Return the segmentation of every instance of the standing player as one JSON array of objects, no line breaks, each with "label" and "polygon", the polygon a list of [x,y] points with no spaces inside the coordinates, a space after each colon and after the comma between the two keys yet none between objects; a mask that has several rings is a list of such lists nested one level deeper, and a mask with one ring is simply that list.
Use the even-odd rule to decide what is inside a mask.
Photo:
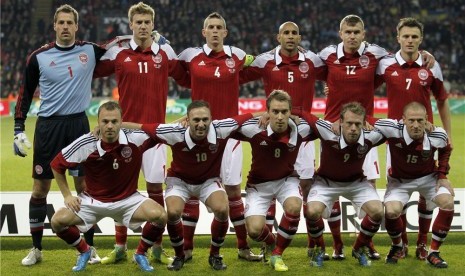
[{"label": "standing player", "polygon": [[[119,42],[108,50],[96,68],[95,76],[100,77],[115,73],[119,92],[119,101],[123,110],[123,120],[128,122],[149,123],[164,123],[168,90],[168,77],[177,75],[181,78],[185,71],[180,67],[176,70],[179,65],[173,49],[167,44],[160,45],[153,41],[151,35],[154,28],[155,11],[148,5],[140,2],[130,7],[128,12],[129,26],[133,33],[132,39]],[[162,143],[144,152],[142,168],[147,184],[147,190],[149,197],[164,207],[163,189],[162,185],[165,175],[166,155],[166,146]],[[103,264],[114,263],[127,258],[126,248],[127,234],[127,228],[120,223],[115,222],[116,242],[115,249],[107,256],[102,259]],[[172,258],[168,257],[161,247],[161,239],[156,242],[150,253],[150,260],[168,264],[172,262]]]},{"label": "standing player", "polygon": [[[240,83],[262,79],[266,95],[269,96],[272,91],[276,89],[280,89],[288,92],[292,99],[294,109],[311,112],[316,80],[325,80],[326,76],[326,66],[316,54],[310,51],[303,53],[298,50],[301,39],[299,32],[299,27],[293,22],[284,22],[279,28],[277,39],[280,45],[271,51],[259,55],[250,66],[240,72]],[[295,166],[296,171],[299,175],[304,201],[304,209],[307,195],[311,185],[313,176],[315,169],[315,147],[313,141],[306,141],[301,144]],[[267,224],[272,225],[274,221],[275,202],[273,202],[267,216]],[[309,256],[312,255],[310,243],[309,245]]]},{"label": "standing player", "polygon": [[[191,100],[204,100],[210,104],[212,119],[218,119],[229,118],[238,115],[239,81],[239,73],[245,62],[245,52],[233,46],[224,45],[224,40],[228,33],[225,20],[219,13],[214,12],[206,17],[202,31],[202,35],[206,38],[206,43],[202,47],[185,49],[179,56],[180,62],[190,74],[190,80],[189,84],[192,90]],[[244,207],[241,195],[242,146],[239,141],[229,138],[223,157],[221,167],[221,176],[229,201],[229,215],[235,229],[237,239],[238,253],[239,258],[251,261],[259,261],[261,256],[253,254],[248,245],[244,217]],[[185,230],[184,247],[186,251],[186,260],[192,258],[193,238],[197,221],[199,216],[198,201],[190,199],[186,204],[183,216]]]},{"label": "standing player", "polygon": [[[266,243],[266,253],[272,253],[269,262],[274,271],[287,271],[288,267],[283,263],[282,255],[291,242],[297,230],[300,219],[300,214],[302,206],[302,195],[299,183],[299,177],[294,167],[297,157],[299,148],[304,139],[309,139],[310,129],[307,123],[297,126],[290,118],[292,107],[291,99],[288,93],[281,90],[274,90],[267,99],[267,113],[269,117],[269,124],[265,130],[259,127],[257,119],[250,120],[243,125],[238,133],[237,138],[250,143],[252,150],[252,162],[247,182],[246,211],[245,215],[248,234],[254,241]],[[274,197],[283,206],[284,212],[280,222],[276,237],[266,225],[265,215]]]},{"label": "standing player", "polygon": [[379,229],[383,215],[383,206],[375,189],[367,179],[362,168],[364,160],[370,149],[384,142],[383,136],[374,131],[365,133],[362,128],[365,124],[365,109],[358,103],[353,102],[343,105],[340,115],[340,128],[341,136],[336,135],[332,132],[330,124],[326,121],[317,121],[316,130],[321,141],[321,151],[320,166],[317,171],[315,181],[310,190],[307,201],[307,217],[310,221],[310,233],[320,250],[314,254],[311,265],[319,267],[323,266],[324,250],[324,243],[323,238],[324,224],[322,218],[330,215],[332,206],[339,196],[343,196],[352,201],[357,212],[358,217],[362,219],[361,230],[353,246],[352,254],[363,267],[371,264],[366,255],[364,247],[369,245],[372,238]]},{"label": "standing player", "polygon": [[[337,45],[332,45],[325,48],[318,54],[328,67],[327,85],[329,89],[329,93],[327,96],[327,105],[325,113],[325,120],[332,122],[338,121],[342,105],[353,101],[358,102],[364,107],[368,116],[373,116],[373,109],[376,68],[380,59],[388,54],[386,50],[376,45],[363,42],[365,38],[364,22],[359,16],[353,15],[348,15],[341,20],[339,34],[342,42]],[[341,211],[339,201],[336,201],[331,215],[328,219],[328,223],[330,227],[333,237],[333,246],[334,248],[333,259],[344,259],[343,245],[340,233],[340,221]],[[378,153],[375,147],[366,156],[363,169],[367,179],[375,183],[375,180],[379,178]],[[369,250],[369,256],[374,259],[379,259],[379,255],[372,245]]]},{"label": "standing player", "polygon": [[[89,132],[89,125],[85,110],[90,105],[92,75],[95,65],[105,51],[96,45],[82,41],[76,41],[75,35],[78,30],[78,13],[74,8],[68,5],[62,5],[56,11],[54,17],[54,28],[56,35],[56,41],[48,44],[35,51],[28,57],[22,86],[18,97],[15,111],[14,142],[14,148],[15,154],[23,157],[27,155],[26,148],[30,148],[31,145],[25,133],[25,121],[37,86],[39,86],[41,102],[34,134],[33,178],[34,180],[31,198],[29,204],[29,218],[33,247],[28,254],[22,261],[23,265],[28,266],[33,265],[42,260],[42,239],[45,219],[47,212],[47,205],[46,198],[51,186],[51,182],[54,177],[49,164],[59,151],[83,134]],[[82,168],[77,167],[68,171],[74,178],[75,187],[77,192],[81,192],[85,186]],[[91,262],[95,263],[101,261],[93,247],[93,227],[85,235],[88,244],[92,246],[92,255]]]},{"label": "standing player", "polygon": [[166,200],[168,216],[168,230],[176,255],[174,262],[167,268],[171,270],[179,270],[184,266],[185,256],[183,244],[183,223],[181,219],[182,212],[186,201],[193,196],[200,199],[213,212],[214,216],[211,227],[212,240],[211,241],[209,262],[214,270],[223,270],[227,268],[219,252],[225,238],[228,227],[228,205],[227,197],[219,176],[222,156],[229,136],[245,121],[251,118],[250,114],[237,116],[232,119],[216,120],[212,122],[209,104],[203,101],[193,101],[187,108],[187,126],[161,124],[157,125],[133,125],[133,127],[141,128],[151,135],[156,141],[167,143],[172,148],[173,160],[166,181],[167,186],[166,193]]},{"label": "standing player", "polygon": [[[401,48],[396,54],[382,59],[378,67],[377,72],[380,80],[386,82],[388,105],[388,118],[400,120],[402,117],[402,111],[405,105],[413,101],[419,102],[425,106],[429,121],[433,123],[433,115],[430,97],[431,91],[435,98],[442,123],[451,140],[451,127],[450,114],[447,94],[444,88],[442,72],[439,64],[435,62],[434,66],[430,69],[424,67],[422,59],[418,49],[423,39],[423,24],[413,18],[402,18],[397,27],[397,38]],[[426,203],[424,198],[420,197],[418,208],[419,216],[419,230],[417,242],[416,254],[417,258],[424,260],[427,256],[426,243],[427,245],[427,237],[430,227],[433,210],[426,209]],[[406,221],[404,214],[403,218],[404,230]],[[390,160],[388,159],[387,165],[389,170]],[[407,242],[403,239],[404,246]]]},{"label": "standing player", "polygon": [[[436,128],[428,134],[425,133],[428,116],[425,106],[417,102],[411,102],[403,108],[402,122],[386,119],[377,121],[375,127],[387,138],[392,161],[392,165],[389,172],[387,188],[384,201],[385,207],[385,222],[386,228],[392,240],[392,246],[386,258],[386,263],[396,264],[399,258],[403,258],[403,248],[401,234],[403,227],[403,223],[400,217],[404,205],[408,203],[409,198],[414,191],[421,193],[427,201],[430,208],[439,207],[439,211],[433,225],[433,232],[431,245],[426,258],[429,263],[438,268],[445,268],[449,265],[439,256],[439,247],[445,239],[450,228],[454,213],[454,191],[446,176],[449,170],[449,159],[452,150],[447,140],[447,133],[441,128]],[[438,154],[437,166],[434,157],[436,150]],[[406,23],[405,19],[400,21]]]},{"label": "standing player", "polygon": [[[115,102],[107,102],[100,107],[98,113],[98,121],[101,139],[96,139],[90,133],[82,136],[61,151],[50,164],[64,198],[66,207],[61,209],[54,214],[51,221],[52,227],[59,237],[78,250],[80,254],[76,265],[71,269],[75,272],[84,270],[91,254],[91,250],[88,244],[80,238],[79,230],[84,231],[91,227],[103,218],[108,216],[133,229],[140,227],[143,222],[148,221],[143,228],[140,241],[133,259],[138,264],[142,271],[152,272],[153,268],[149,264],[145,254],[150,246],[163,234],[166,223],[166,213],[163,207],[151,199],[140,194],[137,190],[138,177],[141,166],[143,152],[148,148],[154,146],[155,142],[146,134],[142,132],[133,132],[121,129],[122,113],[120,106]],[[77,197],[71,194],[64,172],[78,164],[82,164],[86,171],[86,180],[87,186],[84,193],[79,193]]]}]

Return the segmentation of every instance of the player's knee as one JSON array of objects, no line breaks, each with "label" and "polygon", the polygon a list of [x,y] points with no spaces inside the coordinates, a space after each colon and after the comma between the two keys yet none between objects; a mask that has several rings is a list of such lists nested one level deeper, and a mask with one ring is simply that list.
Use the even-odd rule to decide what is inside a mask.
[{"label": "player's knee", "polygon": [[180,219],[182,214],[182,209],[175,209],[167,208],[167,216],[169,221],[176,221]]},{"label": "player's knee", "polygon": [[69,219],[68,218],[68,209],[64,208],[61,208],[52,216],[51,221],[51,225],[52,229],[56,232],[61,232],[68,224]]},{"label": "player's knee", "polygon": [[223,221],[228,219],[229,213],[229,206],[226,204],[223,204],[216,206],[213,208],[212,209],[213,214],[214,212],[214,216]]},{"label": "player's knee", "polygon": [[436,204],[439,208],[447,210],[453,210],[454,208],[454,201],[452,196],[448,194],[442,194],[438,196],[437,195],[435,202],[436,200]]},{"label": "player's knee", "polygon": [[264,225],[259,224],[261,223],[251,222],[249,221],[248,223],[246,220],[246,229],[248,234],[251,239],[255,240],[259,237],[263,230],[263,227],[267,227]]},{"label": "player's knee", "polygon": [[160,225],[165,225],[168,219],[167,213],[165,211],[162,207],[158,206],[156,207],[158,208],[151,208],[150,210],[146,210],[147,220],[147,221],[152,222],[154,222]]}]

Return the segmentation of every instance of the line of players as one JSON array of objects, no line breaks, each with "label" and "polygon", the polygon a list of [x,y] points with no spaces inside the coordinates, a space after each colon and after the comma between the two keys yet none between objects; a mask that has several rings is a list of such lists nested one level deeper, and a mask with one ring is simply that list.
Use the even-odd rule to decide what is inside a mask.
[{"label": "line of players", "polygon": [[[403,107],[407,102],[418,101],[426,106],[428,120],[433,121],[429,94],[431,90],[436,98],[443,125],[450,137],[450,118],[439,65],[433,60],[429,69],[425,67],[418,49],[423,37],[423,26],[415,19],[402,19],[398,26],[398,39],[402,49],[394,56],[390,56],[383,48],[363,42],[365,33],[363,22],[358,16],[350,15],[341,20],[340,34],[342,41],[339,45],[327,47],[317,55],[310,51],[300,52],[297,47],[301,39],[297,25],[291,21],[281,25],[277,37],[280,46],[257,57],[250,66],[244,67],[246,56],[243,51],[235,47],[223,45],[227,32],[226,23],[223,17],[217,13],[210,14],[205,20],[202,32],[207,41],[203,47],[186,49],[177,57],[169,45],[153,42],[150,35],[154,27],[155,12],[147,5],[140,3],[131,7],[128,14],[133,37],[128,40],[119,39],[106,45],[106,53],[96,62],[95,77],[116,73],[124,121],[131,121],[143,124],[164,122],[168,76],[172,77],[179,83],[192,89],[192,101],[204,100],[209,103],[212,119],[232,118],[238,114],[237,100],[239,84],[256,79],[263,79],[267,95],[277,88],[288,91],[293,100],[293,112],[310,111],[316,79],[325,80],[329,88],[328,103],[325,119],[331,122],[337,121],[342,105],[353,100],[360,102],[369,116],[373,116],[373,90],[381,81],[386,82],[390,107],[388,118],[401,119]],[[229,203],[228,209],[229,217],[233,223],[238,241],[238,257],[252,261],[261,260],[263,256],[253,254],[247,243],[247,230],[253,239],[267,241],[270,246],[273,235],[259,232],[260,225],[249,225],[240,193],[242,155],[240,142],[228,138],[220,168],[220,175]],[[161,236],[151,244],[153,259],[168,263],[173,270],[179,269],[192,255],[195,225],[198,220],[198,202],[195,197],[186,201],[182,217],[184,234],[182,254],[178,248],[174,262],[165,256],[161,246]],[[142,165],[150,198],[164,207],[163,191],[161,184],[164,180],[164,166],[166,162],[166,148],[157,145],[151,154],[144,154]],[[299,149],[295,168],[305,199],[314,177],[314,146],[309,142],[303,142]],[[315,217],[307,217],[306,221],[309,231],[309,254],[314,265],[320,265],[325,257],[324,243],[315,231]],[[116,225],[116,245],[113,253],[103,259],[102,263],[112,263],[126,258],[126,229],[120,220]],[[345,259],[340,231],[340,208],[335,207],[330,222],[334,240],[334,259]],[[15,127],[15,143],[19,152],[24,154],[21,140],[25,142],[24,126],[26,102],[18,106],[15,121],[23,124]],[[296,223],[295,210],[286,215],[287,222],[278,231],[278,237],[293,238],[290,229]],[[277,270],[288,270],[280,257],[284,246],[278,246],[272,250],[271,264]],[[417,247],[417,257],[426,258],[426,235],[423,228]],[[212,251],[210,263],[214,269],[226,269],[217,251]],[[41,253],[33,249],[23,261],[24,265],[31,265],[41,259]],[[379,171],[376,157],[366,162],[365,175],[369,176],[372,171]],[[360,243],[353,253],[363,266],[367,264],[359,250],[366,243]],[[372,244],[367,244],[371,258],[380,258]],[[423,218],[420,224],[428,233],[430,220]],[[438,257],[433,265],[444,266],[445,262]],[[168,210],[168,225],[175,225],[179,219],[171,220]],[[404,239],[402,254],[393,254],[399,258],[405,253],[406,243]],[[273,207],[268,210],[267,220],[273,217]],[[427,217],[432,213],[431,209],[421,210]],[[141,268],[149,269],[144,261],[139,261]],[[369,221],[375,224],[381,220],[377,218]],[[219,222],[224,223],[224,216],[220,216]],[[37,220],[33,227],[37,230]],[[171,240],[174,245],[180,242]]]}]

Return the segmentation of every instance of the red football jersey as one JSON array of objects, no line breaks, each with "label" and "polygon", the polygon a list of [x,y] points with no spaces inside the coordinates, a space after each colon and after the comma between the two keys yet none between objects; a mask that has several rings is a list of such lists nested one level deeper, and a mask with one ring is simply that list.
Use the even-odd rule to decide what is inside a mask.
[{"label": "red football jersey", "polygon": [[58,172],[65,173],[66,169],[72,168],[81,163],[84,166],[86,186],[85,192],[95,199],[104,202],[115,202],[127,198],[137,191],[138,179],[142,161],[143,152],[156,144],[148,135],[141,131],[120,130],[119,137],[119,141],[111,144],[107,144],[97,139],[90,134],[83,135],[61,151],[51,162],[51,167]]},{"label": "red football jersey", "polygon": [[343,137],[334,134],[331,128],[331,124],[329,121],[317,120],[316,127],[321,143],[320,166],[315,174],[333,181],[342,182],[351,182],[365,177],[363,171],[363,164],[366,156],[370,149],[378,145],[382,144],[385,140],[379,132],[375,131],[362,131],[359,139],[356,144],[348,145]]},{"label": "red football jersey", "polygon": [[315,84],[316,80],[326,80],[326,67],[322,60],[313,52],[307,51],[305,54],[300,52],[294,56],[288,57],[280,54],[281,45],[272,51],[264,53],[256,57],[253,63],[240,72],[240,84],[256,80],[262,78],[266,95],[267,97],[274,89],[280,89],[288,92],[292,99],[293,108],[301,109],[309,112],[311,111],[315,88]]},{"label": "red football jersey", "polygon": [[254,118],[246,122],[237,133],[232,136],[236,139],[249,142],[252,150],[252,161],[251,168],[248,175],[248,183],[253,184],[257,184],[265,182],[277,180],[290,176],[294,174],[294,166],[299,150],[300,145],[303,140],[309,140],[311,129],[307,123],[303,122],[298,126],[289,118],[289,131],[281,135],[274,133],[269,126],[266,130],[261,129],[258,124],[258,118]]},{"label": "red football jersey", "polygon": [[119,98],[119,102],[123,111],[123,120],[126,121],[142,123],[165,123],[166,106],[168,90],[168,75],[178,80],[185,75],[185,71],[178,62],[177,56],[169,44],[159,45],[154,42],[150,48],[142,50],[136,44],[133,39],[120,42],[109,49],[97,65],[94,74],[95,77],[107,76],[115,72],[118,86]]},{"label": "red football jersey", "polygon": [[437,101],[446,100],[448,96],[444,88],[442,72],[439,65],[436,61],[432,69],[427,69],[423,64],[421,54],[415,62],[409,63],[402,58],[399,51],[394,55],[386,57],[381,60],[377,70],[377,75],[386,83],[388,103],[388,118],[400,120],[403,114],[403,109],[405,105],[413,101],[419,102],[425,106],[427,111],[429,121],[433,123],[433,115],[430,96],[431,92]]},{"label": "red football jersey", "polygon": [[209,102],[213,119],[222,119],[238,115],[239,81],[239,72],[242,68],[245,60],[246,53],[240,49],[232,46],[225,45],[223,51],[219,52],[215,52],[205,44],[202,48],[189,48],[183,51],[179,56],[179,60],[184,67],[190,74],[190,78],[191,96],[192,100],[203,100]]},{"label": "red football jersey", "polygon": [[[386,137],[389,144],[389,149],[391,156],[391,167],[388,173],[392,177],[396,178],[413,179],[422,177],[435,172],[439,172],[439,178],[445,178],[449,170],[449,160],[451,152],[447,134],[444,129],[437,127],[430,133],[426,133],[422,141],[415,141],[411,139],[403,123],[396,122],[398,120],[382,119],[376,122],[375,127]],[[439,153],[437,165],[433,155],[437,149]]]},{"label": "red football jersey", "polygon": [[376,69],[380,59],[388,54],[386,50],[374,44],[362,43],[358,51],[354,54],[348,54],[343,51],[343,42],[337,45],[333,45],[325,48],[318,54],[328,67],[327,84],[329,92],[325,114],[325,119],[333,123],[340,118],[340,112],[343,105],[347,103],[355,101],[360,103],[366,110],[367,115],[373,116],[375,81]]},{"label": "red football jersey", "polygon": [[225,119],[212,122],[206,139],[199,142],[192,140],[189,134],[189,128],[185,128],[178,124],[154,124],[143,125],[142,129],[148,133],[156,141],[165,143],[171,147],[173,160],[170,167],[167,172],[167,176],[180,178],[185,182],[191,184],[202,184],[208,179],[220,176],[221,161],[227,140],[232,133],[237,130],[242,123],[251,117],[251,114],[245,114],[229,119]]}]

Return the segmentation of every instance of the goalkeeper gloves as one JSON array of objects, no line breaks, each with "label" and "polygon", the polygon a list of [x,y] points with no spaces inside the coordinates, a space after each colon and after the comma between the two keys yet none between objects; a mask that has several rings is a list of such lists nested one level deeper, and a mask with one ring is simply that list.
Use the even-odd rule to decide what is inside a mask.
[{"label": "goalkeeper gloves", "polygon": [[152,32],[152,37],[155,42],[160,45],[166,44],[170,44],[170,41],[167,39],[157,31],[155,30],[153,31]]},{"label": "goalkeeper gloves", "polygon": [[26,148],[29,149],[31,148],[31,144],[26,135],[23,131],[15,131],[14,140],[14,145],[13,143],[14,150],[14,154],[23,157],[27,156],[27,152]]}]

